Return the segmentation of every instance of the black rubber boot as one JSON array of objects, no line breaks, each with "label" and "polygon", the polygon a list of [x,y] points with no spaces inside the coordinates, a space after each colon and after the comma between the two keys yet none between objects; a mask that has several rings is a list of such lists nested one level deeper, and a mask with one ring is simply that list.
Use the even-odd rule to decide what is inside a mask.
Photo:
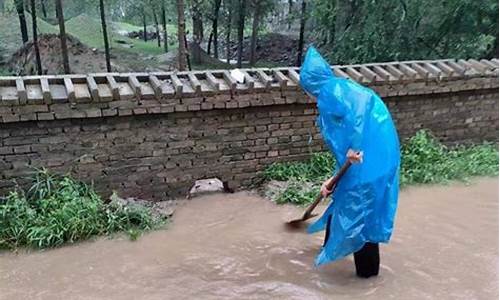
[{"label": "black rubber boot", "polygon": [[379,272],[380,260],[378,243],[365,243],[362,249],[354,253],[354,260],[356,269],[356,273],[358,277],[364,278],[368,278],[373,276],[377,276]]}]

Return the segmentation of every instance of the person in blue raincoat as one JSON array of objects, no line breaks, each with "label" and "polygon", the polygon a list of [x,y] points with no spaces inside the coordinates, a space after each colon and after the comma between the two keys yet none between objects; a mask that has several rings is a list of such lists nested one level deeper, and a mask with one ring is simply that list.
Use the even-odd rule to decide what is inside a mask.
[{"label": "person in blue raincoat", "polygon": [[[378,275],[380,262],[378,243],[388,243],[391,237],[398,200],[400,156],[398,135],[387,107],[375,92],[351,80],[338,77],[334,75],[330,66],[312,46],[307,51],[300,73],[300,82],[303,89],[311,96],[316,98],[319,115],[317,121],[324,141],[335,157],[337,171],[348,158],[353,164],[339,182],[332,196],[332,200],[322,217],[308,227],[309,234],[326,229],[325,242],[314,263],[318,266],[337,260],[353,253],[357,275],[365,278]],[[331,192],[326,187],[330,177],[322,186],[321,193],[327,197]]]}]

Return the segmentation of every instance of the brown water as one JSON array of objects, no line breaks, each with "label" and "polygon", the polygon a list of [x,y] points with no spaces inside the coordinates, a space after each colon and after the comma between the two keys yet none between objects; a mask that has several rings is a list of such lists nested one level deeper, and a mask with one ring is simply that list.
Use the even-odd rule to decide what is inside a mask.
[{"label": "brown water", "polygon": [[283,222],[301,215],[301,209],[288,206],[278,206],[248,193],[217,195],[194,199],[179,209],[169,229],[151,233],[132,243],[125,238],[109,240],[103,239],[43,252],[0,254],[0,299],[359,299],[498,299],[498,179],[483,179],[468,187],[461,184],[443,187],[427,187],[411,188],[402,192],[395,231],[391,243],[381,247],[382,264],[379,278],[364,280],[355,278],[352,257],[320,268],[313,268],[313,260],[322,242],[323,234],[311,235],[283,231]]}]

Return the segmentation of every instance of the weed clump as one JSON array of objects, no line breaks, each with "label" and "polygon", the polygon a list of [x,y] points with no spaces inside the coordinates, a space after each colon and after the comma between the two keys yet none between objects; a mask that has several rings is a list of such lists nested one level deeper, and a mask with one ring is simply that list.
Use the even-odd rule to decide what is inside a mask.
[{"label": "weed clump", "polygon": [[35,248],[46,248],[59,246],[66,243],[72,243],[100,235],[108,235],[115,232],[127,232],[131,239],[136,239],[144,231],[160,227],[167,219],[154,217],[149,209],[142,206],[125,206],[115,201],[105,203],[92,187],[67,176],[54,175],[45,170],[40,170],[34,175],[31,187],[25,191],[19,188],[12,191],[4,198],[0,198],[0,248],[11,249],[24,246]]},{"label": "weed clump", "polygon": [[[465,181],[474,176],[494,176],[498,175],[499,160],[498,145],[485,143],[485,144],[449,148],[437,141],[428,131],[422,130],[404,142],[401,147],[401,159],[400,182],[403,187],[409,185],[435,183],[444,183],[454,180]],[[288,203],[300,205],[306,205],[313,201],[317,195],[322,182],[331,176],[335,163],[334,158],[329,152],[314,154],[308,161],[302,162],[274,163],[263,172],[263,180],[268,181],[275,180],[288,182],[279,190],[268,194],[272,200],[279,204]]]}]

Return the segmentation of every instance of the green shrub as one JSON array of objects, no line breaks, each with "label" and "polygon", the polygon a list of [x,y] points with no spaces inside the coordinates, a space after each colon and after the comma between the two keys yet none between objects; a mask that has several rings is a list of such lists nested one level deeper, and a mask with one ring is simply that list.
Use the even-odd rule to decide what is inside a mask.
[{"label": "green shrub", "polygon": [[[466,180],[473,176],[493,176],[498,175],[499,158],[497,145],[485,143],[480,145],[464,146],[449,148],[439,143],[428,131],[422,130],[402,144],[401,151],[401,167],[400,176],[401,186],[416,184],[437,183],[443,183],[452,180]],[[312,202],[319,191],[320,184],[327,178],[331,176],[335,160],[330,153],[316,153],[306,162],[276,163],[271,165],[263,173],[263,178],[267,181],[273,180],[288,181],[286,187],[279,191],[273,193],[271,198],[278,204],[289,203],[303,205]]]},{"label": "green shrub", "polygon": [[264,170],[263,174],[264,180],[273,180],[286,181],[290,179],[312,181],[327,179],[331,174],[335,164],[335,159],[330,153],[324,152],[326,153],[316,153],[312,155],[310,159],[304,162],[274,163]]},{"label": "green shrub", "polygon": [[149,209],[139,206],[124,206],[115,202],[105,203],[99,195],[89,186],[75,180],[70,177],[53,175],[45,170],[41,170],[34,175],[32,186],[25,192],[19,188],[9,193],[7,197],[0,200],[0,248],[14,248],[24,246],[39,248],[55,247],[63,244],[84,240],[97,235],[106,235],[120,231],[128,232],[132,239],[136,239],[142,231],[156,228],[163,224],[165,220],[153,217]]},{"label": "green shrub", "polygon": [[441,144],[431,135],[426,131],[420,131],[413,137],[407,140],[402,146],[401,185],[431,183],[440,183],[452,180],[466,180],[472,176],[491,176],[498,175],[498,150],[496,146],[491,144],[487,144],[468,146],[461,146],[454,148],[449,148]]}]

